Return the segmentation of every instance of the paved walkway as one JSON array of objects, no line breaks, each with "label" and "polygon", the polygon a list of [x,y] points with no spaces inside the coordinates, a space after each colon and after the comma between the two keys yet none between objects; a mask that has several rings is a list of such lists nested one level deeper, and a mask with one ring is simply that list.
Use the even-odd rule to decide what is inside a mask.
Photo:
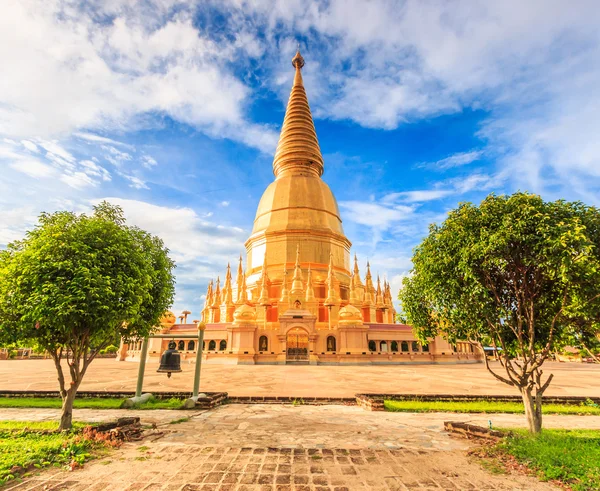
[{"label": "paved walkway", "polygon": [[[214,365],[205,363],[202,367],[202,377],[201,386],[203,391],[227,391],[230,395],[247,396],[275,395],[299,397],[328,396],[333,397],[352,397],[356,392],[434,394],[517,394],[516,390],[496,380],[486,370],[483,364],[469,365],[333,366]],[[57,390],[56,369],[50,360],[0,360],[0,390]],[[544,374],[554,373],[554,378],[546,395],[597,396],[600,389],[600,365],[552,362],[544,365]],[[82,384],[81,390],[135,390],[138,368],[138,363],[118,362],[113,359],[97,359],[91,364]],[[153,359],[146,367],[144,391],[165,391],[180,390],[191,391],[194,365],[182,363],[183,372],[175,374],[169,379],[163,374],[156,373],[157,365]]]},{"label": "paved walkway", "polygon": [[[529,477],[517,475],[491,475],[465,453],[473,442],[452,437],[441,429],[444,420],[465,420],[484,425],[490,418],[496,426],[524,426],[523,416],[517,415],[464,415],[441,413],[428,414],[368,412],[354,406],[227,405],[212,411],[194,412],[170,411],[137,411],[144,423],[157,423],[157,429],[149,431],[143,442],[127,444],[103,459],[86,464],[83,469],[72,472],[51,469],[6,489],[31,490],[35,489],[126,490],[314,491],[383,490],[553,490],[557,488]],[[546,416],[546,427],[571,427],[600,428],[600,416]],[[0,419],[54,419],[59,412],[55,410],[19,410],[0,410]],[[125,411],[76,410],[77,420],[114,419]],[[189,420],[175,424],[168,423],[190,415]],[[137,412],[127,411],[128,416]]]}]

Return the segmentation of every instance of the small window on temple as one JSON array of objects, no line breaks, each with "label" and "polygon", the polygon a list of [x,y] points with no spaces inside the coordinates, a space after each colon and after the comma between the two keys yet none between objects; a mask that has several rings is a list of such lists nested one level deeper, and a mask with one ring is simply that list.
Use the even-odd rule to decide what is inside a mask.
[{"label": "small window on temple", "polygon": [[211,340],[209,343],[208,348],[209,351],[215,351],[216,349],[216,342],[215,340]]},{"label": "small window on temple", "polygon": [[404,352],[408,352],[409,350],[408,342],[406,341],[402,341],[401,344],[401,351]]},{"label": "small window on temple", "polygon": [[398,342],[396,341],[392,341],[391,344],[391,351],[394,352],[398,352]]},{"label": "small window on temple", "polygon": [[369,341],[369,350],[373,352],[377,350],[375,341]]},{"label": "small window on temple", "polygon": [[227,344],[226,340],[221,340],[219,346],[219,350],[222,351],[226,350],[227,346]]},{"label": "small window on temple", "polygon": [[335,352],[336,350],[336,338],[333,336],[328,336],[327,339],[327,351],[330,352]]},{"label": "small window on temple", "polygon": [[414,352],[418,352],[419,350],[419,343],[417,341],[413,341],[412,344],[412,351]]},{"label": "small window on temple", "polygon": [[182,340],[181,339],[178,343],[178,347],[177,349],[181,351],[185,349],[185,342]]},{"label": "small window on temple", "polygon": [[428,344],[424,344],[423,346],[422,344],[422,351],[425,352],[429,352],[429,348]]},{"label": "small window on temple", "polygon": [[388,346],[386,341],[381,341],[380,346],[380,351],[385,352],[389,351],[388,350]]},{"label": "small window on temple", "polygon": [[195,342],[192,340],[191,339],[188,343],[188,351],[193,351],[195,348]]},{"label": "small window on temple", "polygon": [[264,336],[264,335],[260,337],[259,342],[259,351],[267,351],[268,349],[268,340],[267,336]]}]

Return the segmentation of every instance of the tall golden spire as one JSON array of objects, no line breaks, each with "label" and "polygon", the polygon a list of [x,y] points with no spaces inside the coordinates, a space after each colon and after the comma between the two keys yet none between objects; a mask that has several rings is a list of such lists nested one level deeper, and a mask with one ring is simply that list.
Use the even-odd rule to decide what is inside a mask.
[{"label": "tall golden spire", "polygon": [[329,307],[334,306],[337,302],[337,297],[335,289],[334,277],[333,268],[333,256],[334,255],[330,254],[330,258],[328,270],[327,285],[327,297],[325,300],[323,305]]},{"label": "tall golden spire", "polygon": [[261,292],[259,297],[258,302],[261,306],[267,306],[271,305],[269,297],[269,293],[268,286],[269,278],[267,272],[267,257],[265,253],[261,278]]},{"label": "tall golden spire", "polygon": [[243,287],[244,278],[244,274],[242,264],[242,257],[240,254],[237,272],[236,282],[237,292],[236,305],[240,305],[245,302],[241,299]]},{"label": "tall golden spire", "polygon": [[358,263],[357,255],[355,253],[354,258],[354,267],[353,271],[354,275],[354,284],[355,288],[362,287],[363,285],[362,281],[361,281]]},{"label": "tall golden spire", "polygon": [[375,292],[373,285],[369,262],[367,260],[367,269],[365,277],[365,292],[364,296],[363,305],[368,306],[373,305],[374,301],[373,295]]},{"label": "tall golden spire", "polygon": [[310,263],[309,264],[307,278],[306,294],[305,297],[306,302],[314,302],[315,300],[315,294],[312,279],[312,275]]},{"label": "tall golden spire", "polygon": [[292,287],[290,293],[293,296],[297,296],[302,295],[304,291],[303,278],[302,272],[300,266],[300,259],[299,261],[300,249],[298,244],[296,251],[296,258],[293,277],[292,282]]},{"label": "tall golden spire", "polygon": [[248,304],[247,286],[246,281],[246,276],[244,272],[242,275],[242,285],[241,290],[238,295],[239,300],[239,304]]},{"label": "tall golden spire", "polygon": [[212,306],[212,308],[218,308],[218,307],[221,303],[221,294],[220,283],[220,279],[221,278],[217,277],[216,286],[213,297]]},{"label": "tall golden spire", "polygon": [[287,276],[288,274],[286,266],[284,265],[283,277],[282,281],[281,294],[280,303],[283,307],[287,307],[289,304],[289,293],[287,285]]},{"label": "tall golden spire", "polygon": [[377,275],[377,279],[376,298],[376,304],[377,308],[382,308],[384,307],[383,298],[380,279],[379,275]]},{"label": "tall golden spire", "polygon": [[358,302],[358,300],[356,294],[356,283],[357,273],[353,273],[351,276],[350,283],[349,300],[349,304],[353,306],[355,306]]},{"label": "tall golden spire", "polygon": [[233,305],[232,296],[232,284],[231,282],[232,278],[230,264],[228,263],[226,272],[226,276],[225,285],[222,291],[223,304],[229,306]]},{"label": "tall golden spire", "polygon": [[295,76],[280,136],[273,163],[273,170],[276,177],[286,174],[310,174],[318,176],[322,176],[324,165],[311,113],[303,83],[301,70],[304,65],[304,59],[298,51],[292,60],[292,64],[295,68]]}]

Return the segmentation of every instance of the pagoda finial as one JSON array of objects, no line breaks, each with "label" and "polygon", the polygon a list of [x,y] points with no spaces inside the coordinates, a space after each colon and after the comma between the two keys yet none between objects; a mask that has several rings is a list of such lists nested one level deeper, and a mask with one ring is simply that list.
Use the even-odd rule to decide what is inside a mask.
[{"label": "pagoda finial", "polygon": [[298,42],[297,52],[292,60],[292,65],[298,70],[300,70],[305,64],[305,63],[304,59],[300,53],[300,47]]},{"label": "pagoda finial", "polygon": [[324,164],[317,137],[311,112],[303,83],[301,69],[304,65],[304,60],[298,50],[292,61],[295,71],[294,81],[288,102],[285,116],[273,162],[273,171],[277,179],[283,175],[311,175],[320,177],[323,173]]}]

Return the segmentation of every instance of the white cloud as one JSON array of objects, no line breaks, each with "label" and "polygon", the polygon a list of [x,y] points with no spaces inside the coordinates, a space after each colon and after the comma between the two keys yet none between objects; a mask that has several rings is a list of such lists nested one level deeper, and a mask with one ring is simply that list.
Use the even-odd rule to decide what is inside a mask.
[{"label": "white cloud", "polygon": [[13,161],[8,165],[12,168],[29,176],[35,178],[44,178],[49,177],[55,174],[55,170],[50,166],[35,159],[29,159],[25,157]]},{"label": "white cloud", "polygon": [[32,142],[28,140],[21,140],[21,144],[28,150],[35,153],[38,153],[39,151],[38,147]]},{"label": "white cloud", "polygon": [[[0,133],[12,138],[39,136],[46,139],[76,133],[89,140],[94,138],[88,129],[134,129],[141,118],[156,113],[165,114],[179,121],[195,126],[216,138],[233,138],[260,149],[272,150],[276,137],[272,129],[248,121],[245,112],[250,99],[249,89],[231,73],[227,65],[242,48],[235,40],[218,44],[205,37],[193,25],[193,6],[172,2],[174,9],[166,8],[162,0],[137,5],[127,1],[101,2],[85,5],[59,0],[7,0],[2,7],[0,35],[0,64],[6,68],[0,81]],[[111,18],[113,22],[96,22],[100,18]]]},{"label": "white cloud", "polygon": [[101,143],[111,145],[123,146],[132,150],[135,150],[135,146],[109,138],[90,133],[84,132],[74,132],[73,136],[90,142],[97,143]]},{"label": "white cloud", "polygon": [[470,164],[480,159],[483,154],[482,150],[472,150],[472,151],[456,153],[447,157],[434,162],[424,162],[417,165],[418,167],[422,167],[434,170],[446,170]]},{"label": "white cloud", "polygon": [[412,215],[414,208],[409,206],[396,205],[388,207],[376,202],[343,201],[338,204],[346,210],[344,217],[356,223],[382,230],[388,229],[392,223],[406,219]]},{"label": "white cloud", "polygon": [[219,204],[223,207],[228,207],[230,204],[230,202],[228,201],[223,201]]},{"label": "white cloud", "polygon": [[162,206],[136,200],[108,197],[106,200],[123,208],[128,222],[161,237],[178,262],[193,262],[201,258],[217,258],[219,270],[225,268],[227,262],[238,256],[247,237],[245,231],[237,227],[223,225],[208,221],[191,208]]},{"label": "white cloud", "polygon": [[129,186],[136,189],[150,189],[145,182],[141,179],[135,176],[124,174],[120,174],[131,183]]},{"label": "white cloud", "polygon": [[81,189],[86,188],[91,186],[95,186],[99,183],[84,172],[77,171],[75,172],[63,174],[60,178],[60,180],[69,186],[77,189]]},{"label": "white cloud", "polygon": [[143,155],[141,160],[143,166],[149,169],[157,165],[158,164],[156,160],[152,157],[148,155]]},{"label": "white cloud", "polygon": [[507,177],[506,173],[499,173],[495,175],[490,175],[480,172],[476,172],[472,174],[444,180],[433,184],[433,189],[408,191],[390,193],[384,196],[381,201],[386,205],[393,205],[397,202],[412,203],[421,203],[433,201],[452,196],[465,194],[474,191],[485,191],[491,189],[497,188],[503,184]]},{"label": "white cloud", "polygon": [[419,190],[395,193],[391,193],[383,198],[384,202],[392,203],[399,199],[399,200],[411,203],[418,202],[423,202],[436,200],[455,194],[454,190],[446,189],[433,189],[429,190]]}]

